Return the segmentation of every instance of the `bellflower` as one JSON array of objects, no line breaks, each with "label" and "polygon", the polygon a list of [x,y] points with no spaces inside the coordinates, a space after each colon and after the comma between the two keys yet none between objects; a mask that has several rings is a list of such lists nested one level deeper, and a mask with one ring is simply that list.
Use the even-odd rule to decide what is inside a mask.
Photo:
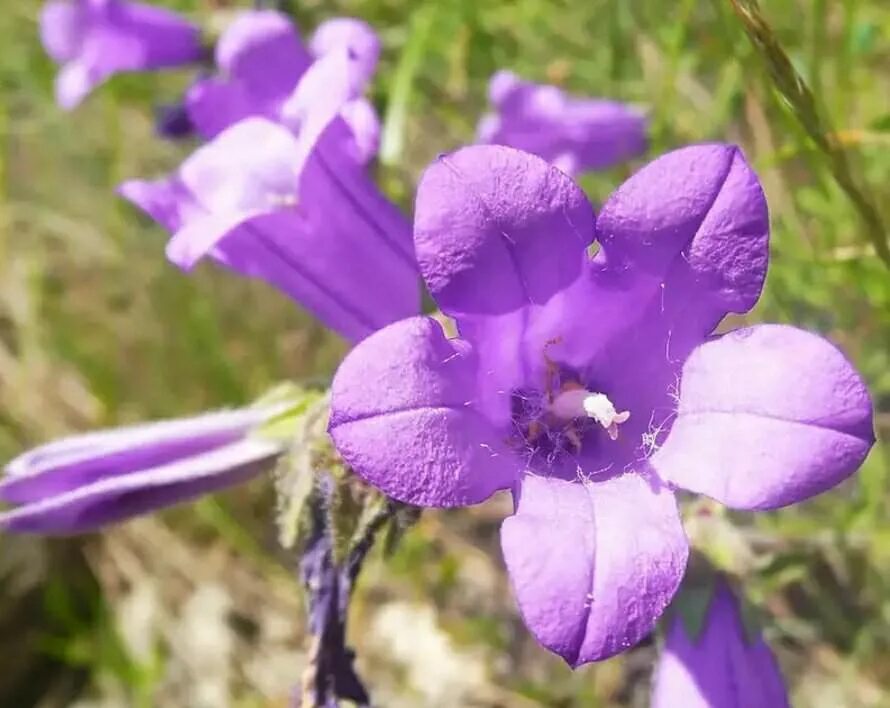
[{"label": "bellflower", "polygon": [[651,708],[733,708],[737,706],[756,706],[760,708],[789,708],[788,697],[777,662],[761,636],[749,637],[743,624],[738,601],[724,582],[719,582],[712,599],[700,635],[695,638],[690,636],[683,622],[674,617],[669,629],[664,647],[655,669]]},{"label": "bellflower", "polygon": [[646,119],[639,111],[625,104],[609,100],[574,97],[551,85],[540,85],[525,81],[509,71],[500,71],[491,78],[488,94],[496,112],[483,117],[478,129],[478,142],[510,146],[538,155],[571,175],[592,170],[601,170],[642,154],[646,148]]},{"label": "bellflower", "polygon": [[123,0],[52,0],[43,7],[40,19],[40,28],[43,45],[50,57],[63,66],[55,83],[56,100],[64,109],[71,109],[78,105],[92,89],[116,73],[173,67],[198,61],[203,57],[199,28],[169,10]]},{"label": "bellflower", "polygon": [[283,125],[255,116],[232,125],[189,157],[174,175],[157,181],[130,181],[120,186],[120,193],[173,233],[166,252],[172,261],[188,271],[205,255],[240,273],[269,282],[309,309],[324,323],[348,339],[359,340],[387,323],[416,313],[419,308],[419,283],[411,245],[410,227],[397,208],[380,193],[361,165],[342,149],[340,109],[349,91],[351,59],[342,51],[329,54],[312,65],[282,109],[285,119],[296,128],[296,135]]},{"label": "bellflower", "polygon": [[250,433],[280,411],[280,407],[258,406],[250,408],[210,413],[191,418],[150,423],[74,436],[40,446],[14,459],[5,468],[6,477],[0,482],[0,500],[16,506],[0,515],[0,529],[15,532],[34,532],[48,534],[71,534],[93,530],[103,525],[185,501],[242,481],[267,469],[284,450],[287,442],[261,437],[250,437]]},{"label": "bellflower", "polygon": [[333,378],[330,430],[341,456],[360,476],[397,500],[422,506],[455,507],[481,502],[499,489],[512,490],[516,511],[501,526],[501,545],[519,608],[536,639],[574,666],[612,656],[644,638],[674,594],[684,572],[689,550],[674,495],[678,488],[703,493],[735,509],[766,510],[788,505],[827,490],[855,472],[873,443],[872,408],[863,382],[841,353],[821,337],[784,325],[757,325],[711,336],[725,314],[747,312],[758,300],[768,261],[768,209],[759,183],[738,147],[711,143],[670,152],[637,172],[608,199],[597,219],[584,193],[567,175],[536,156],[502,146],[473,146],[440,158],[424,174],[417,193],[414,240],[421,274],[442,312],[455,320],[461,338],[449,339],[435,319],[415,317],[388,326],[356,346]]},{"label": "bellflower", "polygon": [[342,107],[342,117],[354,137],[352,143],[356,158],[364,164],[376,154],[379,137],[379,121],[371,104],[360,95],[373,75],[380,54],[380,42],[372,28],[360,20],[349,18],[335,18],[320,25],[310,41],[311,52],[303,46],[293,22],[285,15],[272,9],[241,12],[222,34],[216,46],[216,59],[219,75],[197,81],[186,94],[185,104],[193,127],[205,139],[213,138],[226,128],[249,116],[260,116],[275,120],[281,119],[286,102],[313,61],[340,50],[348,51],[354,67],[349,99]]}]

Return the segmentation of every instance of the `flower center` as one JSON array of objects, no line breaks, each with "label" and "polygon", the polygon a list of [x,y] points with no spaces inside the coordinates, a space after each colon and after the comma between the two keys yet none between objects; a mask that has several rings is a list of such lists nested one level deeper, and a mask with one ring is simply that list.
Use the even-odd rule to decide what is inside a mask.
[{"label": "flower center", "polygon": [[605,429],[611,441],[617,440],[619,432],[618,426],[626,422],[630,417],[630,411],[617,411],[614,405],[605,394],[589,391],[577,385],[563,388],[561,392],[557,394],[548,407],[548,412],[557,418],[566,422],[581,418],[591,418]]}]

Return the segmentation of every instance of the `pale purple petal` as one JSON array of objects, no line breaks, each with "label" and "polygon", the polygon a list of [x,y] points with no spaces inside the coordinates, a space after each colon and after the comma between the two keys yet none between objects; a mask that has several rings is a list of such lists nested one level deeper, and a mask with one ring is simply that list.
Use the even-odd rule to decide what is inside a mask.
[{"label": "pale purple petal", "polygon": [[137,472],[101,478],[97,481],[0,514],[0,528],[12,532],[29,532],[47,534],[72,534],[90,531],[102,526],[183,502],[246,480],[268,469],[282,451],[281,443],[257,438],[248,438],[204,453]]},{"label": "pale purple petal", "polygon": [[71,109],[81,102],[91,90],[115,73],[173,67],[198,61],[204,55],[198,28],[180,16],[166,9],[120,0],[97,2],[93,0],[72,0],[68,3],[50,2],[41,14],[41,34],[47,53],[62,65],[55,87],[57,100],[64,109]]},{"label": "pale purple petal", "polygon": [[700,637],[690,638],[682,621],[677,616],[672,620],[664,647],[655,669],[651,708],[734,708],[738,706],[750,706],[760,708],[788,708],[789,702],[778,665],[768,646],[760,636],[749,640],[743,627],[737,600],[721,580],[716,589]]},{"label": "pale purple petal", "polygon": [[272,409],[256,407],[242,410],[224,411],[188,418],[149,423],[71,436],[42,445],[19,456],[6,465],[4,478],[0,483],[0,500],[16,503],[30,502],[71,491],[106,477],[127,474],[164,464],[236,441],[272,415]]},{"label": "pale purple petal", "polygon": [[40,31],[42,44],[48,55],[59,64],[76,58],[83,42],[87,24],[87,13],[85,8],[76,3],[63,0],[53,0],[45,4],[40,13]]},{"label": "pale purple petal", "polygon": [[375,71],[380,56],[381,48],[379,37],[372,27],[362,20],[346,17],[337,17],[323,22],[315,31],[310,41],[310,49],[315,57],[322,57],[333,51],[345,48],[357,65],[358,86],[364,88],[370,81]]},{"label": "pale purple petal", "polygon": [[357,474],[390,496],[404,502],[426,506],[461,506],[480,502],[496,491],[512,484],[519,462],[506,448],[499,433],[474,406],[476,361],[466,342],[446,339],[440,325],[432,319],[417,317],[397,322],[375,333],[350,352],[338,370],[332,385],[330,432],[341,456]]},{"label": "pale purple petal", "polygon": [[666,441],[651,460],[663,479],[675,485],[711,497],[731,507],[746,509],[771,509],[791,504],[828,490],[856,472],[874,442],[872,406],[865,384],[845,357],[829,342],[811,333],[782,325],[761,325],[734,331],[697,348],[685,363],[681,375],[677,415]]},{"label": "pale purple petal", "polygon": [[175,232],[193,219],[204,215],[204,210],[198,206],[190,192],[175,178],[162,178],[157,180],[128,180],[122,183],[116,188],[116,192],[122,197],[139,208],[168,231]]},{"label": "pale purple petal", "polygon": [[536,84],[522,80],[510,72],[500,71],[491,78],[489,94],[497,113],[483,118],[477,131],[480,142],[511,146],[537,155],[557,166],[568,174],[590,170],[603,169],[643,153],[646,147],[646,119],[638,110],[620,102],[571,96],[554,86]]},{"label": "pale purple petal", "polygon": [[168,257],[183,268],[190,268],[236,227],[256,216],[271,213],[295,201],[298,176],[309,154],[291,133],[281,126],[261,118],[249,118],[230,127],[211,142],[197,150],[181,167],[178,174],[179,181],[205,213],[181,227],[168,244]]},{"label": "pale purple petal", "polygon": [[344,103],[339,115],[349,129],[344,135],[342,142],[342,149],[347,152],[360,164],[364,165],[370,162],[379,151],[381,125],[376,111],[371,103],[367,99],[360,98]]},{"label": "pale purple petal", "polygon": [[634,645],[648,634],[673,596],[683,576],[688,554],[688,546],[672,493],[635,473],[596,482],[577,482],[528,475],[523,479],[516,514],[504,521],[501,538],[502,548],[516,598],[526,624],[544,646],[560,655],[572,666],[608,658]]},{"label": "pale purple petal", "polygon": [[107,77],[99,75],[82,62],[75,60],[63,66],[56,77],[54,87],[56,101],[60,107],[66,110],[71,110],[81,103],[88,94]]}]

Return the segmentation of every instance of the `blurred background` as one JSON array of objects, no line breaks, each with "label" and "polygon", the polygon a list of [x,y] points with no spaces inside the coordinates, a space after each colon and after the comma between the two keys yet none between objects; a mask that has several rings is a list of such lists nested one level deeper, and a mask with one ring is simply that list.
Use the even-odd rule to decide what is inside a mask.
[{"label": "blurred background", "polygon": [[[0,16],[0,451],[3,461],[34,444],[73,431],[232,405],[251,400],[280,379],[328,378],[346,347],[273,289],[204,265],[187,277],[164,260],[165,234],[115,197],[112,188],[124,178],[157,176],[178,164],[192,146],[163,142],[154,135],[153,106],[176,100],[189,72],[117,77],[72,114],[61,113],[51,98],[54,69],[39,45],[36,0],[6,2]],[[510,0],[353,0],[300,0],[290,9],[305,35],[325,18],[344,13],[366,19],[381,33],[385,52],[372,92],[385,123],[384,163],[377,168],[385,190],[409,212],[416,175],[436,154],[470,141],[486,103],[487,78],[500,67],[583,94],[619,98],[648,108],[652,127],[651,155],[686,143],[712,139],[739,142],[761,176],[772,211],[772,260],[765,295],[749,319],[790,322],[822,332],[843,348],[869,380],[876,401],[879,437],[890,434],[890,273],[870,245],[861,209],[839,185],[824,154],[807,136],[726,0]],[[0,706],[284,706],[304,663],[302,603],[290,560],[276,551],[270,480],[260,478],[249,487],[75,540],[0,537]],[[473,510],[427,514],[386,563],[375,553],[361,580],[351,630],[363,674],[381,706],[645,706],[654,648],[652,641],[621,658],[573,672],[530,640],[511,601],[497,548],[497,530],[508,501],[499,499]],[[718,516],[707,535],[764,613],[768,636],[780,658],[798,706],[890,706],[890,447],[878,444],[856,479],[811,503],[771,514]],[[770,0],[764,13],[837,135],[863,197],[890,220],[890,4],[874,0]],[[219,25],[238,3],[207,0],[150,0],[181,10],[202,23]],[[632,164],[582,181],[598,203],[634,168]]]}]

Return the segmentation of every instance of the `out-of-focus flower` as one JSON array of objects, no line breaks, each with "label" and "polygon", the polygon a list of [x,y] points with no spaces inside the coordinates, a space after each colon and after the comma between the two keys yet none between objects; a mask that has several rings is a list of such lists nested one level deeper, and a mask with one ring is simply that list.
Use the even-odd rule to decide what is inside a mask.
[{"label": "out-of-focus flower", "polygon": [[342,150],[342,121],[337,116],[349,91],[351,60],[342,51],[326,55],[305,72],[296,90],[281,109],[282,117],[296,132],[264,118],[250,117],[231,126],[188,158],[174,175],[158,181],[129,181],[118,191],[174,234],[168,245],[169,258],[187,271],[207,255],[238,272],[270,282],[314,313],[321,321],[350,340],[359,340],[384,325],[418,312],[420,295],[409,225],[396,207],[382,195],[360,164]]},{"label": "out-of-focus flower", "polygon": [[778,665],[769,647],[760,635],[750,636],[743,624],[738,601],[725,582],[720,580],[715,590],[699,635],[691,637],[680,616],[672,618],[665,644],[655,670],[651,708],[735,708],[740,705],[761,708],[789,708],[788,697]]},{"label": "out-of-focus flower", "polygon": [[204,414],[196,417],[143,424],[73,436],[38,447],[11,461],[5,468],[6,477],[0,483],[0,500],[16,506],[0,514],[0,529],[15,532],[32,532],[48,534],[72,534],[93,530],[103,525],[179,503],[245,480],[269,468],[286,447],[287,441],[250,434],[282,410],[280,406],[258,406],[245,409]]},{"label": "out-of-focus flower", "polygon": [[500,71],[491,78],[488,95],[496,111],[483,117],[478,129],[478,142],[510,146],[538,155],[570,175],[592,170],[601,170],[642,154],[646,148],[646,119],[641,112],[625,104],[611,100],[574,97],[553,86],[536,84],[524,81],[509,71]]},{"label": "out-of-focus flower", "polygon": [[[438,321],[420,316],[390,325],[359,344],[343,361],[333,381],[330,432],[343,459],[364,479],[397,500],[421,506],[461,506],[480,502],[499,489],[512,489],[516,512],[502,524],[502,547],[520,612],[539,641],[574,666],[614,655],[645,637],[673,596],[684,573],[688,550],[674,495],[675,487],[702,493],[736,509],[770,510],[812,497],[852,475],[873,445],[872,407],[865,385],[846,358],[825,339],[789,326],[759,325],[710,336],[725,314],[746,312],[758,301],[768,262],[768,210],[758,179],[737,147],[710,143],[665,154],[635,174],[607,200],[598,219],[581,189],[564,173],[535,156],[502,146],[472,146],[441,158],[426,171],[417,194],[414,239],[421,274],[442,312],[455,320],[461,339],[448,339]],[[587,250],[596,242],[600,249],[592,259]]]},{"label": "out-of-focus flower", "polygon": [[201,59],[204,53],[198,28],[180,16],[168,10],[122,0],[53,0],[44,6],[40,20],[42,42],[48,54],[62,66],[55,87],[57,102],[67,110],[78,105],[92,89],[116,73],[174,67],[195,62]]},{"label": "out-of-focus flower", "polygon": [[354,135],[354,150],[359,161],[365,163],[376,153],[379,137],[379,122],[372,105],[360,96],[373,74],[379,57],[380,43],[372,28],[360,20],[349,18],[336,18],[321,24],[310,41],[311,53],[303,46],[295,27],[288,17],[274,10],[254,10],[240,13],[223,33],[216,46],[216,62],[220,74],[197,81],[186,94],[186,106],[195,129],[204,139],[211,139],[228,127],[247,117],[260,116],[275,120],[281,119],[286,103],[312,62],[336,52],[347,51],[352,66],[350,94],[342,109],[342,116]]}]

